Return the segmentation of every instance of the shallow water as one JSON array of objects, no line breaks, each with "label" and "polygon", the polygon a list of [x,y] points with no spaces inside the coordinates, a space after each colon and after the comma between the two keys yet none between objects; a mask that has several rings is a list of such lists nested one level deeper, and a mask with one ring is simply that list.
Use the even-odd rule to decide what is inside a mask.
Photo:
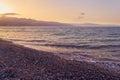
[{"label": "shallow water", "polygon": [[55,54],[65,58],[67,59],[76,60],[81,60],[93,62],[97,61],[101,61],[106,62],[106,61],[113,62],[120,62],[120,27],[75,27],[55,26],[28,26],[24,27],[22,26],[9,26],[5,27],[1,26],[0,29],[0,38],[5,38],[3,39],[9,40],[22,45],[36,49],[46,51],[55,53]]}]

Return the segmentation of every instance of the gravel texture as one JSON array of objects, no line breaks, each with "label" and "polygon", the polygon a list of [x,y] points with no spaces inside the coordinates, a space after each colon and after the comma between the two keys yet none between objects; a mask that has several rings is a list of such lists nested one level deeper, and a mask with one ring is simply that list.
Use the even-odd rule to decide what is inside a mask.
[{"label": "gravel texture", "polygon": [[0,42],[0,80],[120,80],[120,74],[116,73],[113,72],[98,66],[91,63],[86,62],[82,61],[66,60],[61,58],[57,56],[52,54],[52,53],[41,51],[39,51],[21,46],[8,41],[5,41],[1,39]]}]

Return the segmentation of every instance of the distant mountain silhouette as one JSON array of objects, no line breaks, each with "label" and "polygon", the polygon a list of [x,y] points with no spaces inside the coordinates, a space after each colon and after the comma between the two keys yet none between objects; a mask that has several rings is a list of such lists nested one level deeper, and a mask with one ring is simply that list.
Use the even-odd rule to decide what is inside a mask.
[{"label": "distant mountain silhouette", "polygon": [[71,24],[68,24],[56,22],[42,21],[40,21],[32,19],[21,18],[11,17],[0,17],[0,26],[68,26]]},{"label": "distant mountain silhouette", "polygon": [[80,25],[91,26],[98,26],[102,24],[89,23],[85,23]]},{"label": "distant mountain silhouette", "polygon": [[117,25],[113,24],[102,24],[90,23],[85,23],[81,24],[74,24],[75,26],[86,27],[120,27],[120,25],[115,24]]}]

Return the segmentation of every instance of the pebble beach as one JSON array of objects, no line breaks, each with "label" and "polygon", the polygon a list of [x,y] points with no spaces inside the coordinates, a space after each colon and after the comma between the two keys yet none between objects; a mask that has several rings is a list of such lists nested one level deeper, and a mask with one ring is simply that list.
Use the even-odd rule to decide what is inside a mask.
[{"label": "pebble beach", "polygon": [[62,58],[56,55],[51,54],[50,52],[40,51],[29,48],[19,45],[17,45],[9,41],[6,41],[1,39],[0,42],[0,80],[120,80],[120,74],[110,71],[103,67],[101,67],[92,63],[82,61],[68,60]]}]

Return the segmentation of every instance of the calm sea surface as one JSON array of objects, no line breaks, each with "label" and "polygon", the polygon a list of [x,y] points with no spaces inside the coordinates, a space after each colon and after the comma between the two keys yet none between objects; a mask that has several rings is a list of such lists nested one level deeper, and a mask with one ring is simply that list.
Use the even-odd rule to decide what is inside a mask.
[{"label": "calm sea surface", "polygon": [[22,27],[12,26],[2,27],[1,25],[0,30],[0,38],[1,38],[12,41],[19,44],[36,49],[45,51],[49,52],[53,52],[54,54],[58,55],[67,59],[75,60],[94,61],[105,61],[116,62],[120,62],[120,27],[69,27],[45,26],[30,26]]}]

